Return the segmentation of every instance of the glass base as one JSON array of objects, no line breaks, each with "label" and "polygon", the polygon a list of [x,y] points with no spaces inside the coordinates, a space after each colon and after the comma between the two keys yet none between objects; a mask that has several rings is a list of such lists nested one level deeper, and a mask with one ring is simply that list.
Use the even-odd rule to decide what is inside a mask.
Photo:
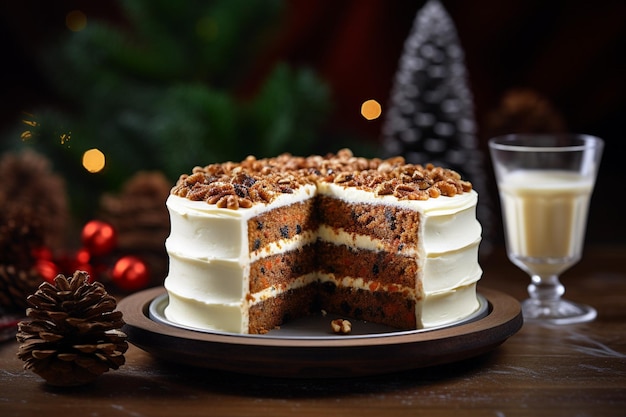
[{"label": "glass base", "polygon": [[546,323],[559,325],[579,323],[591,321],[595,319],[597,315],[596,311],[593,307],[561,299],[550,301],[542,301],[535,299],[527,299],[522,302],[522,310],[524,321],[529,322]]}]

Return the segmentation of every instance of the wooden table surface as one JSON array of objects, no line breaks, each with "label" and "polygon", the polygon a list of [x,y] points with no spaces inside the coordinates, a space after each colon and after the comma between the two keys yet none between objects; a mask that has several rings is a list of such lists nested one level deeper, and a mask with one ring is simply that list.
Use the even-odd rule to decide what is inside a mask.
[{"label": "wooden table surface", "polygon": [[[598,309],[598,318],[590,323],[557,327],[525,323],[520,331],[490,353],[462,362],[386,375],[347,379],[269,379],[187,367],[161,361],[132,345],[126,355],[127,363],[117,371],[110,371],[88,386],[66,389],[49,387],[37,375],[22,369],[22,362],[16,358],[17,342],[10,341],[0,344],[0,416],[193,416],[332,416],[487,416],[626,416],[626,248],[587,248],[583,261],[562,276],[568,298],[589,303]],[[483,261],[484,277],[479,285],[505,292],[520,300],[525,297],[528,278],[508,262],[501,251],[496,251]]]}]

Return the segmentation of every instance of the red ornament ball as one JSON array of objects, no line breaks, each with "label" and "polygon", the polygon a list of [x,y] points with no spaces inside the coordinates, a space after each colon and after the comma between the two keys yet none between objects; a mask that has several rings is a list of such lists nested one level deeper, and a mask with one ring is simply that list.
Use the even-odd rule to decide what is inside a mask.
[{"label": "red ornament ball", "polygon": [[83,245],[88,249],[90,253],[96,256],[106,255],[114,249],[117,243],[117,235],[115,229],[109,224],[105,222],[97,220],[92,220],[85,224],[82,231],[81,237]]},{"label": "red ornament ball", "polygon": [[53,255],[52,251],[48,248],[44,246],[45,247],[40,247],[36,248],[31,251],[32,256],[37,260],[53,260]]},{"label": "red ornament ball", "polygon": [[149,273],[148,268],[142,260],[134,256],[129,255],[121,258],[114,265],[112,272],[112,279],[115,285],[126,291],[135,291],[145,288],[149,282]]},{"label": "red ornament ball", "polygon": [[76,264],[80,265],[89,264],[91,260],[91,254],[87,248],[81,248],[76,252],[75,259]]},{"label": "red ornament ball", "polygon": [[36,270],[43,279],[45,281],[49,283],[54,283],[54,279],[59,273],[59,269],[58,265],[51,260],[41,258],[36,261],[35,266]]}]

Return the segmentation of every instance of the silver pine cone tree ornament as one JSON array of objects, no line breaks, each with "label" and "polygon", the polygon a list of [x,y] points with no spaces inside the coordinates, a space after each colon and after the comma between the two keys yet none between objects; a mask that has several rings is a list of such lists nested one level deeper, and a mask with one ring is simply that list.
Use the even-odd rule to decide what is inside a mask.
[{"label": "silver pine cone tree ornament", "polygon": [[[483,226],[483,239],[491,234],[491,212],[485,167],[485,157],[478,145],[472,93],[468,85],[468,78],[464,60],[464,54],[454,23],[439,0],[429,0],[417,13],[410,33],[405,42],[389,100],[389,105],[382,131],[384,149],[387,156],[403,155],[409,163],[424,164],[431,163],[455,170],[471,181],[480,196],[478,216]],[[483,240],[482,249],[489,242]]]},{"label": "silver pine cone tree ornament", "polygon": [[32,371],[46,380],[49,384],[59,386],[70,386],[81,385],[91,382],[110,369],[117,369],[126,362],[124,354],[128,348],[125,334],[120,330],[124,323],[121,312],[116,310],[116,300],[107,293],[103,285],[98,282],[90,283],[89,275],[82,271],[77,271],[69,279],[60,274],[55,279],[53,284],[44,282],[35,293],[28,297],[28,303],[32,306],[26,310],[28,319],[19,323],[18,328],[17,339],[21,344],[18,351],[18,357],[25,361],[24,368]]}]

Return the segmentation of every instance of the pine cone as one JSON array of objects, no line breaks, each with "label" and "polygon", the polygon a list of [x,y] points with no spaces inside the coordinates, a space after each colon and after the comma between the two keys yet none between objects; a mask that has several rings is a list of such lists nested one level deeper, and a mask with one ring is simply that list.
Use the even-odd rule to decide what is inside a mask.
[{"label": "pine cone", "polygon": [[115,311],[117,301],[107,293],[103,285],[99,282],[89,283],[89,274],[77,270],[69,280],[61,274],[55,278],[55,285],[44,282],[34,294],[28,297],[28,302],[32,307],[27,309],[27,315],[30,320],[20,322],[18,326],[17,340],[21,343],[17,356],[25,362],[24,368],[30,370],[44,378],[51,385],[65,386],[80,385],[93,381],[100,375],[110,369],[117,369],[126,362],[124,355],[128,347],[125,334],[119,330],[124,323],[121,311]]},{"label": "pine cone", "polygon": [[167,264],[168,260],[164,244],[169,232],[169,216],[165,203],[171,188],[171,184],[161,172],[142,172],[137,173],[124,184],[122,191],[119,195],[106,194],[102,196],[100,203],[100,217],[114,227],[117,232],[118,250],[125,255],[136,255],[146,262],[151,272],[151,285],[161,285],[167,272]]},{"label": "pine cone", "polygon": [[9,311],[15,312],[19,311],[23,312],[27,307],[27,295],[32,293],[37,290],[38,286],[42,283],[42,278],[39,273],[34,267],[30,268],[22,269],[13,264],[0,264],[0,307]]},{"label": "pine cone", "polygon": [[536,91],[529,89],[511,89],[504,94],[498,107],[487,114],[485,125],[486,136],[491,137],[514,133],[562,133],[567,130],[563,117],[548,99]]},{"label": "pine cone", "polygon": [[7,153],[0,158],[0,254],[0,308],[9,311],[23,311],[27,306],[26,297],[34,292],[42,281],[35,268],[37,260],[33,252],[43,247],[52,248],[59,247],[64,239],[65,227],[68,216],[68,212],[64,182],[60,177],[52,173],[49,162],[46,158],[31,151],[26,151],[20,154]]},{"label": "pine cone", "polygon": [[[36,221],[43,244],[49,247],[59,246],[64,240],[69,213],[65,183],[61,177],[53,172],[50,161],[45,157],[30,150],[27,150],[19,154],[7,153],[0,158],[0,201],[4,215],[3,223],[17,219],[19,224],[24,224],[25,219],[31,224]],[[23,216],[24,210],[28,210],[27,216]]]}]

